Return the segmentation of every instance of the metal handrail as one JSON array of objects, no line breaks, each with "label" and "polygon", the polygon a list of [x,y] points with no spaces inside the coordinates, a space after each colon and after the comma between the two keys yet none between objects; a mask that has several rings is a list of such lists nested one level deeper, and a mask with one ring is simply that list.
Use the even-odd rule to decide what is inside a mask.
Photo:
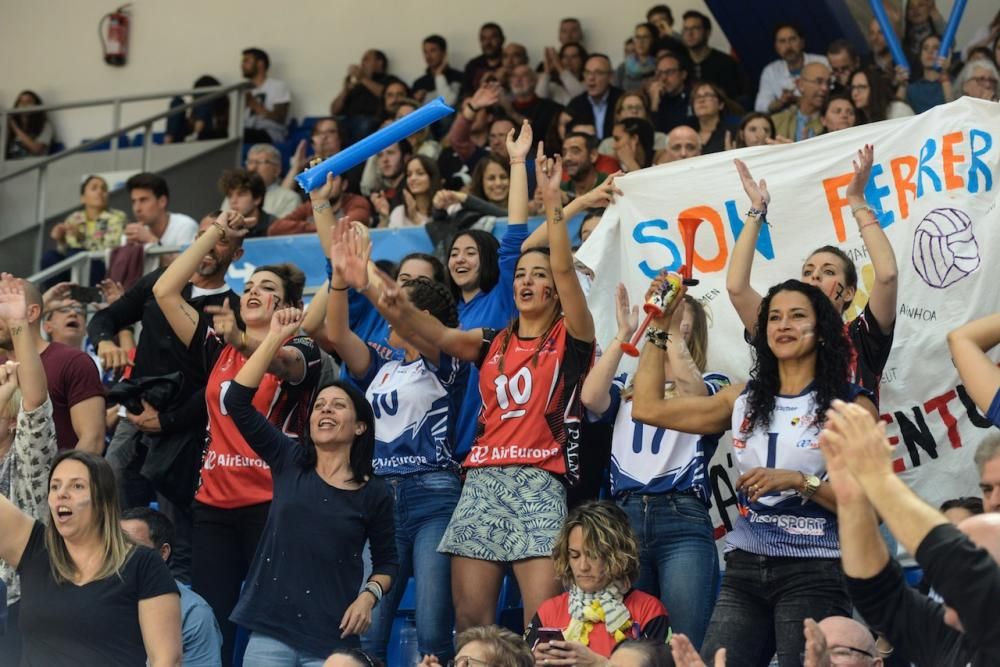
[{"label": "metal handrail", "polygon": [[[248,81],[224,87],[212,88],[215,92],[201,96],[198,99],[153,115],[127,125],[115,129],[94,139],[89,140],[75,147],[66,149],[22,168],[0,176],[0,183],[35,169],[41,169],[56,161],[87,150],[106,141],[111,140],[113,149],[117,147],[116,138],[123,133],[149,125],[158,120],[190,109],[197,105],[225,96],[234,91],[252,87]],[[133,101],[140,99],[154,99],[161,97],[174,96],[168,92],[154,97],[146,96],[136,96],[132,98],[109,98],[101,103],[111,103]],[[208,89],[203,88],[177,92],[181,94],[200,93]],[[148,147],[148,141],[143,142],[144,153],[143,166],[146,167],[145,151]],[[8,110],[0,110],[0,123],[5,123],[4,115]],[[94,106],[82,102],[79,106]],[[32,110],[38,110],[46,107],[33,107]]]},{"label": "metal handrail", "polygon": [[119,103],[126,103],[152,100],[170,97],[181,96],[197,93],[227,92],[238,87],[252,87],[250,82],[245,81],[240,83],[227,86],[218,86],[155,92],[128,96],[119,96],[103,98],[96,98],[82,101],[40,105],[40,106],[0,108],[0,114],[6,114],[15,115],[25,113],[32,113],[40,111],[53,111],[74,108],[84,108]]}]

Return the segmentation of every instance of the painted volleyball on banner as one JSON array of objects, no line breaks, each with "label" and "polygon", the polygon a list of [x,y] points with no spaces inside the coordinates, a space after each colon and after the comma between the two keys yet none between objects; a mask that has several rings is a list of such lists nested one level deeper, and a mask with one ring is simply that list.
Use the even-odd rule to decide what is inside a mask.
[{"label": "painted volleyball on banner", "polygon": [[979,249],[972,228],[972,222],[965,212],[952,208],[938,208],[929,212],[918,224],[914,236],[912,259],[914,267],[925,283],[934,288],[944,288],[962,279],[978,268],[980,262]]}]

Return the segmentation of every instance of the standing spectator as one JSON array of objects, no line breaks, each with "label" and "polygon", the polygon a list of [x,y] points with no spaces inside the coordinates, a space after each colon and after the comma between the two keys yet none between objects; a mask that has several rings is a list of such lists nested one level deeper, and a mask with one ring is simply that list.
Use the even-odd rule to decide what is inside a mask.
[{"label": "standing spectator", "polygon": [[[659,598],[664,607],[670,603],[671,626],[700,647],[711,616],[719,570],[718,557],[709,509],[712,497],[707,467],[717,446],[719,435],[701,436],[651,427],[634,420],[632,415],[635,386],[626,373],[614,377],[623,354],[620,342],[629,340],[638,326],[638,305],[630,309],[628,295],[622,284],[617,291],[617,333],[584,382],[581,398],[591,417],[614,424],[610,469],[611,495],[627,515],[638,542],[638,574],[633,583],[637,588]],[[651,353],[662,358],[659,376],[663,396],[710,396],[731,383],[725,375],[705,371],[708,351],[708,329],[705,308],[692,297],[684,296],[684,304],[676,309],[667,333],[672,341],[665,351]]]},{"label": "standing spectator", "polygon": [[[591,501],[574,508],[566,517],[553,550],[553,560],[557,574],[568,591],[543,602],[526,630],[525,637],[536,658],[536,664],[570,659],[575,664],[602,664],[618,644],[627,639],[651,639],[665,644],[671,636],[670,618],[659,600],[633,586],[640,575],[640,547],[626,513],[612,503]],[[563,628],[563,639],[555,641],[539,637],[540,628]]]},{"label": "standing spectator", "polygon": [[[345,139],[345,133],[340,122],[334,117],[324,117],[316,120],[312,127],[310,142],[312,150],[312,160],[324,160],[342,151]],[[301,173],[308,165],[307,154],[307,141],[301,140],[290,161],[290,168],[281,186],[292,193],[301,192],[295,177]],[[342,176],[346,182],[346,188],[351,192],[360,192],[361,177],[363,168],[360,164],[346,171]],[[301,203],[301,199],[296,199],[296,207]]]},{"label": "standing spectator", "polygon": [[720,647],[730,648],[730,666],[767,666],[776,651],[781,666],[800,665],[804,643],[802,620],[850,613],[851,605],[844,588],[837,531],[837,505],[830,483],[822,481],[826,465],[815,444],[833,398],[857,402],[860,408],[876,413],[867,391],[846,381],[850,345],[838,312],[819,288],[793,279],[773,286],[762,302],[753,332],[754,364],[749,385],[733,385],[707,397],[660,398],[663,383],[661,351],[667,344],[665,333],[678,298],[657,321],[641,354],[635,384],[633,418],[640,422],[688,433],[707,434],[733,430],[739,512],[733,530],[727,534],[726,571],[702,649],[703,657],[713,656]]},{"label": "standing spectator", "polygon": [[656,67],[656,59],[653,47],[657,32],[656,27],[649,23],[641,23],[636,25],[634,31],[635,53],[627,57],[617,68],[614,75],[614,85],[626,91],[631,91],[643,88],[649,81],[653,74]]},{"label": "standing spectator", "polygon": [[653,79],[647,87],[650,103],[651,121],[658,132],[668,133],[676,127],[685,124],[690,115],[690,105],[687,87],[687,72],[678,55],[667,53],[658,57]]},{"label": "standing spectator", "polygon": [[857,116],[857,111],[852,100],[844,94],[833,94],[826,100],[820,114],[820,119],[824,129],[824,134],[856,126]]},{"label": "standing spectator", "polygon": [[695,83],[691,91],[692,109],[696,128],[698,132],[702,147],[702,154],[708,154],[725,150],[725,143],[727,135],[731,135],[735,128],[730,124],[729,117],[737,117],[740,110],[734,109],[734,103],[727,98],[723,90],[718,86],[709,82]]},{"label": "standing spectator", "polygon": [[[45,111],[36,111],[28,113],[12,114],[7,115],[7,159],[44,155],[48,154],[54,141],[54,129]],[[14,104],[14,108],[34,107],[43,105],[42,99],[34,91],[26,90],[19,93]]]},{"label": "standing spectator", "polygon": [[[208,603],[184,583],[176,581],[180,596],[182,651],[182,664],[186,667],[222,667],[221,658],[222,635],[217,622]],[[169,518],[161,512],[148,507],[137,507],[123,511],[120,523],[122,530],[133,545],[147,548],[158,554],[164,562],[169,563],[172,554],[174,527]]]},{"label": "standing spectator", "polygon": [[751,112],[743,117],[737,129],[734,148],[765,145],[771,140],[775,140],[775,127],[769,115],[756,112]]},{"label": "standing spectator", "polygon": [[977,60],[966,64],[960,72],[955,83],[955,89],[963,95],[990,101],[998,101],[998,81],[1000,74],[996,65],[989,61],[983,60]]},{"label": "standing spectator", "polygon": [[505,38],[502,28],[494,22],[487,22],[482,25],[479,32],[479,40],[482,54],[474,58],[467,63],[464,70],[461,92],[466,95],[470,95],[481,86],[484,77],[487,73],[495,70],[501,66],[502,49]]},{"label": "standing spectator", "polygon": [[181,662],[181,620],[178,590],[165,564],[150,549],[129,545],[119,525],[119,510],[114,475],[102,457],[83,451],[64,451],[56,458],[48,475],[48,522],[37,521],[17,509],[6,496],[0,495],[0,558],[19,571],[23,600],[19,619],[22,636],[22,665],[149,665],[153,667],[173,667]]},{"label": "standing spectator", "polygon": [[578,18],[572,17],[567,17],[560,20],[558,35],[558,40],[561,47],[573,43],[580,45],[584,44],[584,35],[581,23]]},{"label": "standing spectator", "polygon": [[575,97],[583,93],[585,89],[581,81],[584,64],[587,58],[587,52],[581,44],[573,42],[562,44],[557,54],[553,49],[546,48],[542,71],[536,84],[536,94],[542,98],[550,99],[557,103],[565,106]]},{"label": "standing spectator", "polygon": [[[371,225],[372,219],[372,206],[365,197],[346,191],[344,177],[338,176],[333,179],[329,190],[327,199],[334,216],[338,219],[345,216],[367,225]],[[309,234],[317,232],[314,217],[314,204],[310,201],[301,204],[287,216],[274,222],[267,230],[268,236],[276,236],[294,234]]]},{"label": "standing spectator", "polygon": [[515,66],[509,78],[509,88],[512,96],[508,105],[507,103],[509,119],[518,126],[525,119],[534,127],[540,128],[540,141],[541,134],[553,125],[562,108],[559,104],[551,100],[539,97],[536,93],[537,75],[533,69],[526,64]]},{"label": "standing spectator", "polygon": [[[358,390],[338,381],[321,387],[309,401],[308,417],[294,429],[302,438],[290,437],[287,429],[262,415],[258,396],[271,375],[267,371],[282,355],[289,340],[300,330],[302,314],[297,308],[283,308],[274,312],[267,335],[235,376],[221,400],[243,438],[274,473],[274,500],[233,620],[252,631],[244,660],[248,664],[317,665],[336,648],[360,648],[359,638],[371,624],[372,610],[395,582],[399,564],[394,541],[393,496],[386,482],[373,476],[375,421],[372,407]],[[367,541],[371,548],[372,572],[366,583],[361,554]]]},{"label": "standing spectator", "polygon": [[[48,495],[47,476],[57,452],[57,442],[52,416],[52,404],[47,392],[46,377],[36,345],[27,322],[27,303],[24,290],[15,280],[2,280],[0,284],[0,322],[11,334],[12,344],[18,357],[18,362],[8,361],[0,365],[0,495],[8,498],[14,507],[36,521],[44,522],[48,516],[47,499]],[[21,638],[18,628],[21,592],[20,582],[14,567],[0,559],[0,588],[6,588],[6,593],[0,604],[7,617],[6,630],[0,634],[0,666],[15,667],[20,664]]]},{"label": "standing spectator", "polygon": [[[51,237],[58,244],[55,249],[46,250],[42,257],[41,268],[45,268],[81,251],[98,251],[109,250],[120,246],[126,221],[124,212],[109,207],[108,184],[101,176],[86,176],[80,186],[80,201],[83,207],[71,214],[61,223],[56,224],[51,231]],[[104,261],[92,261],[90,284],[97,284],[103,279],[105,272]],[[56,277],[55,282],[68,280],[68,273]]]},{"label": "standing spectator", "polygon": [[[53,408],[53,418],[60,450],[76,448],[100,455],[104,451],[105,409],[104,390],[97,367],[85,352],[59,343],[45,341],[41,335],[42,296],[33,284],[25,280],[19,280],[27,302],[27,322],[25,326],[33,338],[45,371],[48,390]],[[13,345],[14,329],[0,321],[0,348],[10,361],[19,361]],[[15,280],[8,274],[2,274],[4,282]]]},{"label": "standing spectator", "polygon": [[[280,179],[282,168],[282,157],[278,149],[269,143],[253,144],[248,151],[245,164],[246,171],[257,174],[263,180],[266,190],[262,208],[267,213],[276,218],[285,217],[302,202],[292,189],[283,187]],[[228,197],[224,197],[220,209],[224,211],[229,209]]]},{"label": "standing spectator", "polygon": [[687,125],[676,126],[668,135],[666,148],[656,157],[656,164],[662,164],[700,156],[702,152],[701,140],[698,131]]},{"label": "standing spectator", "polygon": [[920,42],[916,65],[906,88],[905,100],[917,115],[953,99],[949,68],[950,58],[940,62],[938,56],[941,40],[935,35],[929,35]]},{"label": "standing spectator", "polygon": [[913,109],[903,101],[894,98],[889,83],[874,66],[867,66],[852,73],[850,77],[849,94],[864,122],[876,122],[884,120],[905,117],[913,115]]},{"label": "standing spectator", "polygon": [[246,236],[249,238],[265,236],[273,220],[272,216],[264,211],[262,207],[266,191],[266,186],[259,175],[248,172],[243,169],[229,169],[224,171],[218,183],[219,190],[226,198],[229,204],[229,210],[234,210],[247,219],[255,219],[256,223]]},{"label": "standing spectator", "polygon": [[912,61],[920,58],[923,41],[930,36],[939,37],[943,34],[944,24],[944,19],[936,7],[935,0],[909,0],[906,4],[903,41],[902,46]]},{"label": "standing spectator", "polygon": [[[156,245],[167,246],[181,246],[192,241],[198,229],[198,223],[186,214],[169,212],[169,189],[166,181],[157,174],[145,172],[130,177],[126,182],[126,188],[130,196],[134,221],[125,226],[125,238],[128,243],[141,244],[146,248]],[[144,273],[148,273],[167,261],[167,256],[157,257],[146,257]]]},{"label": "standing spectator", "polygon": [[[793,24],[784,23],[777,26],[774,31],[774,48],[780,59],[771,62],[761,72],[759,87],[754,107],[756,111],[764,113],[777,113],[793,105],[796,101],[796,93],[795,82],[801,75],[804,67],[811,63],[820,63],[829,67],[828,59],[822,55],[805,53],[805,42],[799,27]],[[849,66],[844,73],[845,78],[853,68]]]},{"label": "standing spectator", "polygon": [[947,339],[953,362],[967,391],[977,406],[996,427],[1000,428],[1000,370],[985,352],[1000,344],[1000,312],[971,321],[950,332]]},{"label": "standing spectator", "polygon": [[595,127],[597,140],[611,135],[614,124],[614,107],[623,90],[610,84],[613,72],[610,59],[605,54],[591,54],[586,61],[583,72],[585,92],[572,99],[566,109],[579,121],[592,121]]},{"label": "standing spectator", "polygon": [[826,56],[833,75],[833,93],[849,94],[850,79],[853,72],[860,67],[860,59],[853,44],[845,39],[835,39],[827,48]]},{"label": "standing spectator", "polygon": [[822,133],[823,128],[820,118],[820,112],[829,94],[830,69],[824,64],[816,62],[804,66],[795,84],[800,94],[793,106],[771,116],[778,135],[794,141],[800,141]]},{"label": "standing spectator", "polygon": [[[905,64],[895,62],[881,27],[879,21],[873,18],[869,24],[868,42],[871,50],[866,56],[862,57],[861,63],[863,67],[873,67],[884,77],[886,81],[894,89],[904,83],[908,75],[905,68]],[[890,20],[897,24],[893,18],[894,12],[889,12]],[[898,30],[894,29],[898,37]],[[894,17],[898,19],[898,14]]]},{"label": "standing spectator", "polygon": [[426,66],[425,74],[415,80],[412,86],[412,93],[418,102],[423,102],[428,95],[443,97],[446,104],[454,104],[461,88],[462,72],[450,66],[448,60],[447,43],[445,39],[439,35],[435,34],[425,38],[422,45],[424,59]]},{"label": "standing spectator", "polygon": [[365,137],[372,129],[380,109],[379,103],[386,84],[388,61],[386,56],[381,50],[369,49],[364,52],[360,64],[349,65],[341,90],[331,103],[330,108],[331,116],[343,117],[343,127],[348,142],[353,143]]},{"label": "standing spectator", "polygon": [[683,25],[682,40],[692,64],[693,79],[700,81],[708,81],[719,85],[731,99],[739,99],[744,94],[745,88],[744,75],[740,66],[732,57],[716,49],[709,47],[708,43],[712,28],[712,23],[708,16],[695,10],[689,10],[683,14]]},{"label": "standing spectator", "polygon": [[241,68],[243,76],[253,84],[254,88],[246,93],[244,119],[244,143],[279,143],[284,140],[287,134],[286,124],[291,100],[291,94],[286,82],[268,76],[270,62],[268,54],[259,48],[251,47],[242,52]]},{"label": "standing spectator", "polygon": [[646,14],[646,20],[657,28],[659,38],[670,37],[676,39],[680,39],[680,34],[673,30],[674,22],[674,16],[670,7],[665,4],[658,4],[650,8]]}]

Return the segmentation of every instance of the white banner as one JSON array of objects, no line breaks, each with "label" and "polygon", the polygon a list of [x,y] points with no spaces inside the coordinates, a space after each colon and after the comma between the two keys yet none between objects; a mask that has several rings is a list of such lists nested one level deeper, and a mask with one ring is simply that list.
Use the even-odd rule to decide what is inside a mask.
[{"label": "white banner", "polygon": [[[755,179],[766,179],[772,199],[755,257],[751,284],[763,295],[772,284],[800,275],[801,265],[813,249],[826,244],[838,245],[856,261],[859,277],[858,295],[849,316],[863,307],[873,280],[873,270],[844,196],[857,150],[867,142],[875,146],[875,162],[865,198],[880,212],[880,221],[895,251],[899,273],[894,346],[882,377],[880,409],[895,447],[895,469],[932,504],[961,495],[978,495],[973,453],[988,426],[964,391],[949,356],[945,335],[959,324],[1000,310],[1000,275],[995,264],[1000,248],[1000,182],[1000,104],[965,98],[914,117],[861,126],[793,144],[748,148],[675,162],[626,175],[618,181],[622,193],[577,256],[596,272],[589,302],[597,317],[598,341],[604,346],[615,333],[614,286],[623,281],[634,304],[641,300],[652,277],[663,268],[676,270],[685,260],[677,222],[682,217],[702,218],[692,265],[701,284],[689,291],[709,308],[711,321],[708,370],[721,370],[742,383],[752,365],[742,326],[724,288],[728,259],[749,205],[732,160],[744,159]],[[710,464],[716,534],[721,537],[735,509],[734,477],[728,437]]]}]

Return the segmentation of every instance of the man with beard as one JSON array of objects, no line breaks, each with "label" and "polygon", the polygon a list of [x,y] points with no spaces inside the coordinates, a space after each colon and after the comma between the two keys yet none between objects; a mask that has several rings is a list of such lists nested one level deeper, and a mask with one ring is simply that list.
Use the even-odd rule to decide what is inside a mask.
[{"label": "man with beard", "polygon": [[244,117],[244,143],[281,143],[286,137],[287,131],[286,124],[291,98],[290,89],[284,81],[268,77],[268,72],[270,63],[268,53],[258,48],[249,48],[242,51],[241,70],[243,77],[253,84],[254,88],[246,93]]},{"label": "man with beard", "polygon": [[601,183],[607,178],[608,174],[597,170],[595,166],[598,157],[597,142],[594,136],[580,132],[572,132],[566,136],[562,144],[563,169],[570,179],[562,185],[564,204],[578,196],[585,194]]},{"label": "man with beard", "polygon": [[[88,324],[88,334],[97,344],[97,352],[105,369],[123,370],[131,364],[131,378],[146,378],[166,375],[179,370],[183,376],[178,401],[168,410],[158,411],[143,400],[144,410],[139,414],[126,413],[119,422],[106,455],[122,487],[122,502],[127,507],[147,504],[152,499],[148,484],[138,473],[145,458],[145,448],[138,447],[142,435],[176,435],[181,433],[204,434],[207,416],[204,394],[207,375],[174,334],[153,295],[153,286],[164,270],[160,269],[144,276],[109,307],[97,312]],[[242,256],[242,239],[229,236],[222,238],[203,260],[183,291],[185,301],[197,311],[211,312],[210,307],[220,307],[227,303],[234,314],[239,310],[239,297],[225,282],[225,276],[231,263]],[[184,538],[190,529],[190,517],[186,516],[187,508],[173,508],[161,497],[161,509],[169,514],[177,527],[178,534],[171,568],[177,578],[187,582],[190,563],[190,542]],[[141,321],[143,332],[139,337],[133,361],[113,340],[118,332]],[[199,235],[215,223],[216,212],[200,221]]]},{"label": "man with beard", "polygon": [[538,141],[544,138],[545,131],[551,127],[557,114],[562,110],[562,106],[551,100],[538,97],[535,92],[537,80],[537,75],[531,67],[525,64],[514,66],[509,79],[511,98],[505,109],[515,125],[519,125],[523,119],[527,119],[533,128],[538,128],[535,143],[530,150],[534,151]]},{"label": "man with beard", "polygon": [[499,68],[502,64],[502,49],[505,38],[501,28],[497,23],[489,22],[480,26],[479,39],[482,53],[468,62],[464,70],[461,92],[464,94],[469,95],[479,88],[483,78],[486,74]]},{"label": "man with beard", "polygon": [[[776,113],[794,104],[796,100],[795,83],[805,65],[816,62],[829,65],[825,56],[805,52],[805,41],[798,27],[792,24],[786,23],[777,26],[774,32],[774,48],[779,58],[766,66],[760,76],[759,87],[754,110],[763,113]],[[851,70],[848,66],[845,76],[849,76]]]}]

